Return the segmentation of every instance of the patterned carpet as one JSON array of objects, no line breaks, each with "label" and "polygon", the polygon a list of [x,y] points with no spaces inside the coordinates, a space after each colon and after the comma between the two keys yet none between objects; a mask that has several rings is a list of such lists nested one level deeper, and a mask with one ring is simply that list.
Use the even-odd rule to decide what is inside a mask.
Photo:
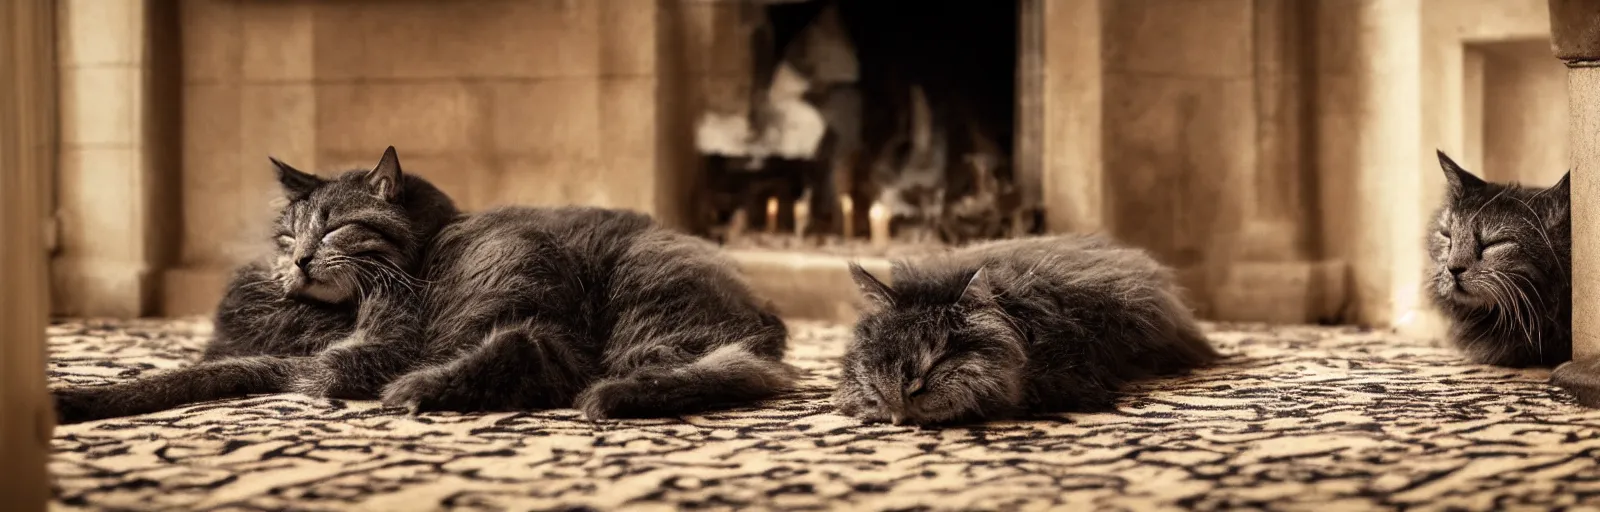
[{"label": "patterned carpet", "polygon": [[[825,402],[847,330],[836,326],[795,323],[793,360],[809,373],[802,392],[767,407],[669,420],[588,423],[570,409],[528,414],[400,416],[371,403],[328,401],[283,394],[201,405],[159,414],[58,428],[53,467],[62,509],[181,510],[477,510],[753,508],[758,509],[992,509],[1147,510],[1186,509],[1349,510],[1404,508],[1422,510],[1600,507],[1600,412],[1585,412],[1545,382],[1548,372],[1507,370],[1466,364],[1445,347],[1357,329],[1212,326],[1214,340],[1231,358],[1223,366],[1197,375],[1149,384],[1126,397],[1117,412],[939,430],[864,425],[833,414]],[[63,323],[51,328],[54,383],[106,383],[174,367],[196,356],[208,328],[204,321]]]}]

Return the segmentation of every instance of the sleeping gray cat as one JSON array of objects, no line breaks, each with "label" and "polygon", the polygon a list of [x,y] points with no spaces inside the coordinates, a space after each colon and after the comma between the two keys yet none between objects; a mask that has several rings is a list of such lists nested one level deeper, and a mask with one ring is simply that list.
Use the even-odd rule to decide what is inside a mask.
[{"label": "sleeping gray cat", "polygon": [[67,423],[152,412],[196,402],[261,393],[291,392],[350,399],[378,399],[415,410],[519,410],[577,406],[592,418],[667,415],[768,397],[790,387],[796,370],[781,362],[788,334],[783,323],[755,298],[733,267],[707,243],[657,227],[647,215],[594,208],[508,208],[462,217],[444,194],[420,177],[403,174],[392,146],[377,167],[323,179],[273,160],[289,202],[277,220],[277,252],[238,271],[217,311],[215,336],[198,365],[109,386],[54,389],[60,422]]},{"label": "sleeping gray cat", "polygon": [[783,322],[754,296],[730,262],[708,242],[658,227],[648,216],[632,212],[584,207],[542,208],[506,207],[473,215],[441,231],[428,263],[426,304],[428,349],[421,368],[395,381],[383,393],[384,404],[420,411],[486,411],[578,407],[590,418],[662,416],[768,398],[789,388],[798,372],[782,361],[788,333]]},{"label": "sleeping gray cat", "polygon": [[59,422],[64,424],[159,411],[197,402],[253,394],[297,391],[313,395],[346,398],[370,398],[419,357],[420,299],[417,277],[426,245],[435,232],[458,215],[452,201],[427,181],[402,173],[394,147],[389,147],[373,170],[351,170],[331,179],[320,178],[273,159],[274,167],[288,202],[274,222],[275,251],[236,270],[215,315],[215,334],[197,365],[107,386],[57,388],[53,390]]},{"label": "sleeping gray cat", "polygon": [[1451,339],[1469,358],[1482,363],[1512,367],[1553,366],[1571,358],[1570,241],[1570,205],[1567,175],[1549,189],[1483,181],[1460,167],[1441,151],[1437,156],[1448,181],[1446,203],[1437,211],[1427,244],[1432,266],[1429,270],[1426,294],[1451,322]]},{"label": "sleeping gray cat", "polygon": [[1177,372],[1204,365],[1218,357],[1179,298],[1170,271],[1139,250],[1120,247],[1103,238],[1091,236],[1062,236],[1017,239],[985,243],[911,261],[895,261],[891,288],[854,264],[850,272],[872,308],[862,315],[843,360],[842,377],[833,400],[842,413],[871,421],[919,424],[933,424],[992,419],[1032,412],[1093,410],[1110,407],[1121,384],[1134,379]]}]

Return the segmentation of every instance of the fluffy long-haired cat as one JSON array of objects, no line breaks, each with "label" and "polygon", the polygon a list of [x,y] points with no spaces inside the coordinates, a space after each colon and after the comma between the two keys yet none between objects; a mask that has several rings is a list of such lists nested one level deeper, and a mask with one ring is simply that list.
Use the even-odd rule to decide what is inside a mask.
[{"label": "fluffy long-haired cat", "polygon": [[644,214],[571,205],[564,208],[521,208],[509,206],[474,215],[441,231],[429,262],[427,303],[429,351],[423,368],[400,378],[384,391],[384,403],[417,411],[537,410],[575,406],[592,418],[625,418],[683,413],[769,397],[789,388],[798,372],[781,361],[787,346],[787,327],[747,287],[738,271],[708,242],[659,227]]},{"label": "fluffy long-haired cat", "polygon": [[1487,182],[1466,171],[1441,151],[1437,154],[1448,183],[1447,198],[1436,214],[1427,245],[1432,264],[1425,292],[1451,322],[1450,338],[1469,357],[1481,363],[1513,367],[1550,366],[1567,361],[1571,355],[1570,249],[1570,208],[1568,175],[1549,189]]},{"label": "fluffy long-haired cat", "polygon": [[871,421],[918,424],[936,424],[993,419],[1033,412],[1096,410],[1112,406],[1117,390],[1129,380],[1181,371],[1209,363],[1218,357],[1181,301],[1170,271],[1140,250],[1122,247],[1098,236],[1060,236],[1006,240],[975,245],[913,261],[896,261],[892,273],[892,287],[852,264],[851,274],[871,307],[863,315],[843,359],[842,377],[833,400],[842,413]]},{"label": "fluffy long-haired cat", "polygon": [[643,214],[595,208],[507,208],[461,217],[447,197],[421,178],[402,174],[392,147],[374,170],[349,172],[328,181],[274,161],[290,203],[278,220],[278,252],[270,259],[240,269],[217,313],[217,333],[201,364],[118,385],[54,390],[62,423],[144,413],[217,398],[288,391],[343,398],[375,398],[416,411],[521,410],[576,406],[592,418],[668,415],[769,397],[790,387],[797,371],[781,361],[786,349],[787,328],[748,288],[732,265],[707,242],[663,229]]},{"label": "fluffy long-haired cat", "polygon": [[274,222],[275,251],[236,270],[215,315],[215,332],[199,364],[109,386],[57,388],[53,392],[61,424],[152,412],[203,401],[250,394],[297,391],[319,396],[374,399],[384,384],[409,367],[420,355],[417,316],[421,307],[418,277],[425,249],[433,234],[459,214],[450,199],[427,181],[402,173],[394,147],[389,147],[373,170],[351,170],[328,180],[271,160],[288,202]]},{"label": "fluffy long-haired cat", "polygon": [[429,261],[427,305],[429,349],[423,367],[395,381],[383,394],[384,403],[417,411],[463,411],[518,410],[576,407],[592,418],[661,416],[768,398],[790,387],[798,372],[781,360],[786,350],[787,328],[749,289],[731,263],[708,242],[661,228],[644,214],[588,207],[537,208],[504,207],[471,216],[441,231]]}]

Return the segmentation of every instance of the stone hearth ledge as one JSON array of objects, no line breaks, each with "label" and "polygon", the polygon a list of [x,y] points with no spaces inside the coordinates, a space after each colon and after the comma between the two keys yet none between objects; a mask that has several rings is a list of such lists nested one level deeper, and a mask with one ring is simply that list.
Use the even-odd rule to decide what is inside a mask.
[{"label": "stone hearth ledge", "polygon": [[[885,280],[889,279],[889,259],[874,257],[852,258],[800,252],[761,250],[729,250],[725,253],[739,266],[758,295],[771,301],[785,319],[821,320],[846,323],[856,320],[856,289],[848,274],[848,262],[855,261]],[[229,269],[210,266],[193,266],[168,269],[164,276],[164,315],[169,316],[208,315],[212,313],[227,283]]]},{"label": "stone hearth ledge", "polygon": [[[1199,312],[1203,317],[1228,321],[1245,321],[1290,324],[1308,323],[1336,318],[1346,309],[1348,269],[1343,262],[1326,261],[1322,262],[1243,262],[1231,265],[1214,277],[1214,290],[1207,303],[1210,307]],[[792,320],[816,320],[853,324],[860,306],[856,287],[849,277],[848,264],[855,261],[884,280],[890,280],[890,258],[840,255],[765,249],[727,249],[726,254],[736,263],[758,295],[771,301],[784,318]],[[168,269],[163,277],[165,316],[207,315],[212,312],[225,287],[230,270],[209,266],[193,266]],[[1193,291],[1196,280],[1206,278],[1198,269],[1179,270],[1180,282]]]},{"label": "stone hearth ledge", "polygon": [[770,300],[785,319],[821,320],[839,323],[852,323],[856,320],[859,303],[856,288],[849,275],[848,265],[852,260],[887,282],[890,278],[889,259],[877,257],[852,257],[789,251],[747,250],[730,250],[726,253],[734,260],[744,273],[757,295]]}]

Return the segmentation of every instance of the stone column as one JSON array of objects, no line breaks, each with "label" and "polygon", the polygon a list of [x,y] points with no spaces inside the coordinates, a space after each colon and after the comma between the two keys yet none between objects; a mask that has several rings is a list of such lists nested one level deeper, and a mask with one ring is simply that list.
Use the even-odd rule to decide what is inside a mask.
[{"label": "stone column", "polygon": [[46,468],[54,417],[46,390],[46,346],[44,334],[48,313],[47,266],[44,213],[49,197],[48,177],[55,164],[54,94],[52,22],[55,2],[51,0],[16,0],[0,3],[0,170],[0,260],[0,364],[0,462],[0,500],[6,508],[22,511],[45,510],[51,492]]},{"label": "stone column", "polygon": [[1348,261],[1351,275],[1346,319],[1369,325],[1393,325],[1419,307],[1423,263],[1423,175],[1437,168],[1417,149],[1422,146],[1421,0],[1351,0],[1314,3],[1318,24],[1315,37],[1318,85],[1315,99],[1316,166],[1321,213],[1321,246],[1327,258]]},{"label": "stone column", "polygon": [[159,270],[167,258],[176,212],[174,138],[176,103],[171,77],[176,68],[172,4],[142,0],[80,0],[56,2],[56,46],[59,59],[60,121],[60,165],[56,189],[61,244],[51,267],[55,313],[64,315],[130,317],[153,313]]},{"label": "stone column", "polygon": [[1600,0],[1549,0],[1550,17],[1555,55],[1568,66],[1567,88],[1569,99],[1569,143],[1572,170],[1570,179],[1572,210],[1572,327],[1573,361],[1558,368],[1552,375],[1552,381],[1575,395],[1579,401],[1591,407],[1600,407],[1600,202],[1600,177],[1594,168],[1600,164]]},{"label": "stone column", "polygon": [[[1254,98],[1253,110],[1242,110],[1225,122],[1253,129],[1254,168],[1241,165],[1232,173],[1238,176],[1229,186],[1240,198],[1235,225],[1220,225],[1210,246],[1210,319],[1278,323],[1309,323],[1337,317],[1345,295],[1347,272],[1342,260],[1315,261],[1316,175],[1306,159],[1309,120],[1306,97],[1312,90],[1303,71],[1310,45],[1304,29],[1310,25],[1304,13],[1312,4],[1298,0],[1249,0],[1252,27],[1253,76],[1248,77]],[[1253,113],[1254,125],[1240,119]]]},{"label": "stone column", "polygon": [[1022,144],[1032,128],[1038,131],[1037,149],[1041,156],[1036,171],[1041,203],[1045,208],[1045,224],[1049,232],[1092,232],[1108,230],[1104,148],[1103,101],[1104,64],[1102,31],[1105,8],[1100,0],[1049,0],[1022,4],[1036,6],[1040,25],[1037,44],[1042,53],[1035,77],[1023,77],[1039,81],[1036,108],[1043,113],[1036,125],[1025,125],[1017,140]]}]

